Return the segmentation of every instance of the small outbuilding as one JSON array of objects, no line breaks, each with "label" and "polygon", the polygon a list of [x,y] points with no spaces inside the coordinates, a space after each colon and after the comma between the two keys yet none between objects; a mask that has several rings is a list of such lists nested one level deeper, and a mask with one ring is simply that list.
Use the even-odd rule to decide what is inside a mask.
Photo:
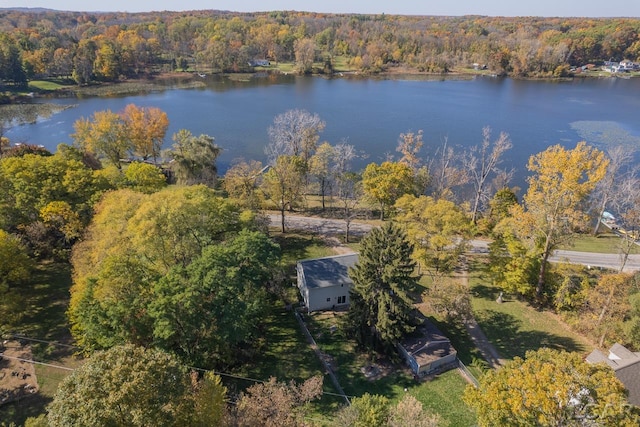
[{"label": "small outbuilding", "polygon": [[415,375],[422,376],[451,369],[457,367],[457,352],[447,337],[432,323],[427,319],[422,317],[422,323],[418,326],[414,332],[397,344],[398,350]]},{"label": "small outbuilding", "polygon": [[346,308],[349,304],[349,292],[353,283],[348,274],[348,270],[356,264],[358,259],[358,254],[347,254],[321,258],[297,261],[297,284],[308,312],[341,308]]}]

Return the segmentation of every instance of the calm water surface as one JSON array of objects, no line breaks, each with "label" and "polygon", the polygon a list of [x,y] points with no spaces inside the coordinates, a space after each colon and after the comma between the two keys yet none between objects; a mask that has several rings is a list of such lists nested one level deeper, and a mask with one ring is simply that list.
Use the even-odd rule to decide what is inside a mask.
[{"label": "calm water surface", "polygon": [[168,90],[142,95],[113,98],[63,99],[53,102],[79,105],[34,124],[16,126],[8,130],[7,135],[14,142],[23,141],[43,145],[53,151],[60,142],[71,143],[74,121],[102,110],[120,111],[128,104],[159,107],[169,115],[170,125],[164,146],[171,146],[171,135],[184,127],[197,135],[203,133],[213,136],[224,151],[218,162],[223,172],[233,160],[240,157],[264,160],[264,147],[268,142],[267,129],[277,114],[296,108],[319,114],[327,123],[320,139],[335,144],[345,139],[369,157],[355,165],[360,167],[371,161],[379,161],[394,153],[399,133],[424,130],[424,155],[432,154],[446,139],[451,146],[463,148],[480,143],[484,126],[491,126],[496,137],[501,130],[510,134],[514,147],[505,158],[504,166],[514,167],[522,179],[528,157],[558,143],[570,147],[583,140],[600,147],[620,143],[640,148],[640,79],[577,79],[565,82],[529,81],[482,77],[466,80],[439,80],[325,79],[313,77],[273,76],[247,76],[245,81],[234,81],[224,78],[208,78],[205,89]]}]

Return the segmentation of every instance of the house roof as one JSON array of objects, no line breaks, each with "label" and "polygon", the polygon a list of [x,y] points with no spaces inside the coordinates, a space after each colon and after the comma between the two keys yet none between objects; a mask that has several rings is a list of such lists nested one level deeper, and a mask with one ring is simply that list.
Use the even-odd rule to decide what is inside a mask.
[{"label": "house roof", "polygon": [[302,268],[304,273],[307,288],[322,288],[343,285],[350,285],[353,283],[348,274],[348,269],[356,264],[358,258],[358,254],[347,254],[329,257],[305,260],[298,262]]},{"label": "house roof", "polygon": [[604,362],[614,369],[616,376],[625,386],[629,392],[628,400],[632,405],[640,406],[640,353],[635,353],[630,351],[622,345],[616,343],[611,348],[608,356],[599,350],[595,350],[588,356],[586,360],[591,363],[597,363]]},{"label": "house roof", "polygon": [[447,337],[432,323],[428,319],[424,318],[422,324],[410,335],[405,338],[401,343],[404,349],[415,359],[419,366],[422,366],[449,355],[457,352]]}]

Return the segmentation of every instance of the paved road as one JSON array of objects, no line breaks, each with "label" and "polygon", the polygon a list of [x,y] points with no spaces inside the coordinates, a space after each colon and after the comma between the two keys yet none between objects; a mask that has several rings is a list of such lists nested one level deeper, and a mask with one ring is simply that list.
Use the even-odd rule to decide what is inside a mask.
[{"label": "paved road", "polygon": [[[345,234],[345,221],[336,219],[328,219],[285,214],[285,224],[288,229],[312,232],[326,236],[336,236]],[[619,254],[603,254],[561,250],[557,250],[550,258],[550,262],[566,262],[596,267],[618,270],[622,261]],[[370,231],[373,225],[359,222],[352,222],[350,234],[363,236]],[[488,240],[470,240],[471,252],[480,253],[488,253]],[[640,255],[630,255],[625,266],[624,272],[640,271]],[[269,214],[270,221],[273,226],[279,226],[281,219],[279,214]]]},{"label": "paved road", "polygon": [[[561,250],[556,250],[550,260],[552,262],[567,262],[575,264],[580,264],[595,267],[607,268],[617,270],[620,268],[621,262],[621,256],[618,254],[610,254],[592,253]],[[624,271],[627,272],[640,271],[640,255],[630,255],[625,265]]]},{"label": "paved road", "polygon": [[[285,226],[287,229],[308,231],[328,236],[344,235],[346,228],[345,221],[336,219],[328,219],[313,217],[308,217],[297,215],[285,214]],[[371,224],[356,222],[352,222],[350,228],[350,234],[363,236],[368,233],[372,228]],[[280,227],[282,217],[278,214],[268,214],[272,226]]]}]

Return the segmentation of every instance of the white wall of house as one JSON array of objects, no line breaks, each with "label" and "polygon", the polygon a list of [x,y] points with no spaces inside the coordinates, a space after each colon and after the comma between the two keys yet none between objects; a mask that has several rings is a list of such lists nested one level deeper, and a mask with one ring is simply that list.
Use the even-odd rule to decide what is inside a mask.
[{"label": "white wall of house", "polygon": [[308,300],[305,301],[307,305],[308,311],[330,310],[342,306],[349,305],[349,285],[336,285],[338,286],[306,289],[309,295]]}]

